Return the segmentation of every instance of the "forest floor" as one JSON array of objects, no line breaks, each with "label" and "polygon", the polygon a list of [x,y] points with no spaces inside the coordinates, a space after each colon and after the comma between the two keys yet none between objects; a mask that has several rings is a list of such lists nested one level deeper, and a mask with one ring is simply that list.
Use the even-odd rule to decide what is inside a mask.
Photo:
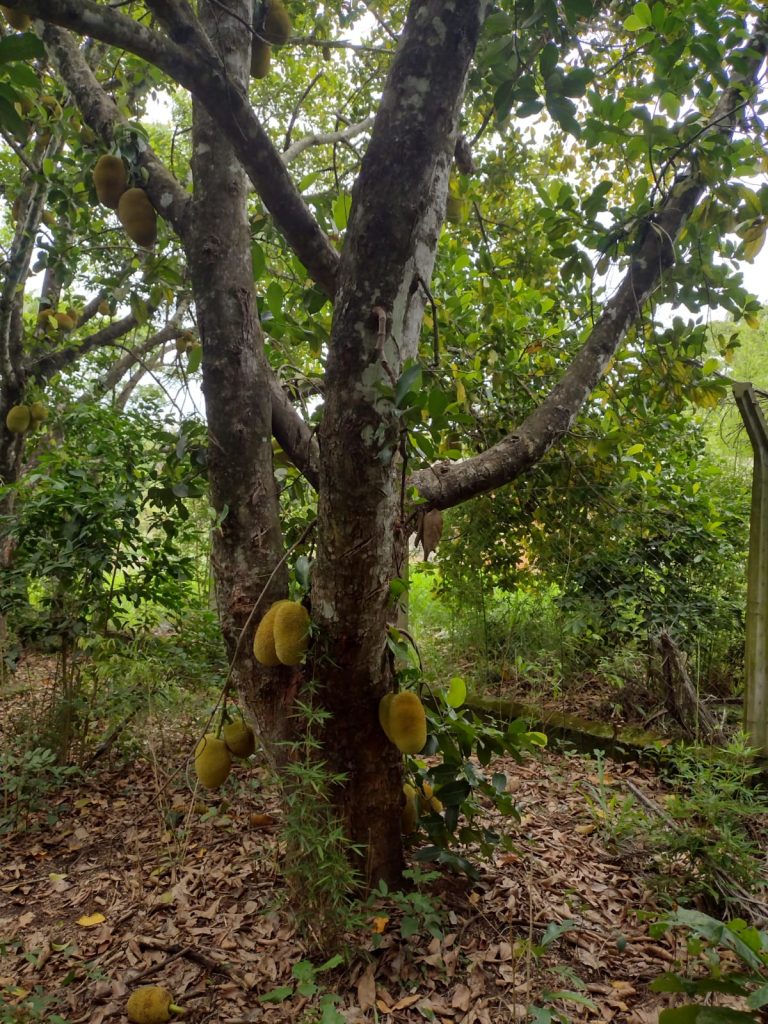
[{"label": "forest floor", "polygon": [[[333,993],[345,1021],[480,1023],[526,1020],[532,1004],[563,1012],[562,1020],[651,1024],[664,1006],[677,1005],[682,997],[653,994],[648,985],[662,973],[685,965],[687,954],[683,937],[652,938],[648,922],[660,909],[664,874],[641,840],[623,834],[625,821],[644,801],[663,808],[666,788],[647,768],[549,751],[521,763],[494,761],[493,771],[505,771],[522,819],[503,822],[488,811],[489,823],[512,834],[515,847],[483,865],[479,882],[447,874],[424,885],[425,907],[439,911],[440,938],[421,928],[405,939],[401,934],[403,903],[389,901],[372,908],[363,928],[350,935],[343,963],[314,977],[319,991],[310,997],[298,994],[295,965],[320,964],[336,949],[320,953],[302,942],[283,903],[281,811],[264,766],[241,764],[221,792],[202,795],[190,786],[189,755],[199,728],[190,716],[159,713],[146,724],[132,760],[110,753],[81,778],[50,794],[19,823],[25,829],[0,836],[0,1022],[56,1021],[123,1024],[126,995],[139,983],[165,984],[187,1011],[189,1023],[320,1021],[319,995]],[[4,701],[3,732],[14,720],[14,707],[31,699],[26,691]],[[272,991],[275,1003],[259,998]]]}]

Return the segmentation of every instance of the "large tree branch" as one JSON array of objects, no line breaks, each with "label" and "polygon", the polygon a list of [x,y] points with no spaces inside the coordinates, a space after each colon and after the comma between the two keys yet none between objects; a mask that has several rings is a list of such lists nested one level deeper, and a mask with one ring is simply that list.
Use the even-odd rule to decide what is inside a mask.
[{"label": "large tree branch", "polygon": [[[113,138],[116,126],[125,122],[114,102],[101,87],[69,32],[53,25],[45,25],[42,35],[50,60],[71,92],[87,124],[107,142]],[[281,446],[312,486],[317,487],[318,446],[312,431],[293,406],[276,376],[270,371],[268,379],[273,409],[272,430]],[[191,197],[149,147],[139,157],[148,174],[146,189],[156,207],[175,230],[187,251],[190,241],[190,221]]]},{"label": "large tree branch", "polygon": [[296,160],[300,154],[310,147],[341,142],[347,142],[373,125],[374,117],[368,117],[362,121],[351,125],[346,128],[331,132],[309,134],[297,140],[286,148],[281,155],[285,164],[288,165]]},{"label": "large tree branch", "polygon": [[115,10],[89,0],[13,0],[7,6],[24,10],[34,16],[125,49],[150,62],[187,89],[203,105],[233,146],[238,157],[278,228],[310,274],[330,296],[334,295],[338,254],[302,199],[279,153],[251,108],[247,94],[232,81],[187,5],[175,2],[163,4],[166,25],[175,37],[192,40],[184,46],[158,32],[147,28]]},{"label": "large tree branch", "polygon": [[[588,339],[553,390],[516,430],[486,451],[461,463],[439,463],[413,474],[409,482],[429,505],[436,508],[449,508],[477,495],[511,482],[538,461],[570,428],[583,405],[604,373],[608,364],[665,272],[675,261],[676,243],[688,219],[706,191],[707,183],[698,169],[697,155],[693,152],[686,172],[679,174],[675,184],[647,220],[646,234],[619,287],[606,304]],[[740,119],[746,100],[753,93],[768,46],[768,25],[763,24],[742,53],[748,69],[743,76],[732,79],[732,85],[722,96],[711,118],[709,131],[729,139]]]}]

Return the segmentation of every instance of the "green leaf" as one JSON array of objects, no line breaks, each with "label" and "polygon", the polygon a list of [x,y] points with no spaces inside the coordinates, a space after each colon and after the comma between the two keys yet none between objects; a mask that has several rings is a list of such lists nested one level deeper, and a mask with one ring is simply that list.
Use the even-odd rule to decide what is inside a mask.
[{"label": "green leaf", "polygon": [[413,363],[404,370],[398,381],[395,393],[395,404],[399,407],[411,389],[420,385],[422,374],[422,367],[420,363]]},{"label": "green leaf", "polygon": [[293,996],[294,990],[292,986],[281,986],[272,990],[257,997],[257,1001],[264,1003],[280,1003]]},{"label": "green leaf", "polygon": [[335,198],[332,205],[332,214],[334,222],[340,232],[346,228],[351,207],[352,199],[351,195],[347,193],[342,193]]},{"label": "green leaf", "polygon": [[45,57],[45,49],[40,39],[32,33],[9,35],[0,40],[0,64],[12,61],[27,61]]},{"label": "green leaf", "polygon": [[252,269],[252,273],[254,281],[259,279],[263,274],[266,268],[266,256],[263,249],[258,243],[254,241],[251,246]]}]

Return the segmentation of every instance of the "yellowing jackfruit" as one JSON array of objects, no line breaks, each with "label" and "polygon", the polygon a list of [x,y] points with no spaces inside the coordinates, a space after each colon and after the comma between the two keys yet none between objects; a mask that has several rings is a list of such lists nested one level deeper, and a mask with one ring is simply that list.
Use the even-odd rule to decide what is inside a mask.
[{"label": "yellowing jackfruit", "polygon": [[29,407],[30,415],[34,425],[43,422],[48,419],[48,409],[42,402],[38,401],[31,404]]},{"label": "yellowing jackfruit", "polygon": [[195,345],[195,335],[190,331],[183,331],[176,339],[175,345],[177,353],[183,354]]},{"label": "yellowing jackfruit", "polygon": [[3,6],[0,9],[11,27],[20,32],[24,32],[28,30],[31,24],[31,19],[29,15],[20,11]]},{"label": "yellowing jackfruit", "polygon": [[281,0],[269,0],[261,34],[267,42],[277,46],[287,43],[291,35],[292,27],[291,20]]},{"label": "yellowing jackfruit", "polygon": [[93,170],[93,178],[96,192],[99,202],[111,209],[117,210],[120,198],[127,189],[127,176],[123,162],[117,155],[105,154],[100,157]]},{"label": "yellowing jackfruit", "polygon": [[251,76],[257,79],[261,79],[265,78],[269,71],[271,62],[271,45],[258,39],[254,39],[251,54],[250,72]]},{"label": "yellowing jackfruit", "polygon": [[405,796],[405,802],[401,814],[401,827],[404,835],[409,835],[416,830],[419,815],[418,798],[417,790],[409,783],[403,784],[403,792]]},{"label": "yellowing jackfruit", "polygon": [[278,601],[270,607],[258,625],[254,638],[253,647],[254,656],[258,662],[269,667],[276,667],[281,663],[275,649],[274,630],[274,620],[280,606],[292,602],[284,601]]},{"label": "yellowing jackfruit", "polygon": [[383,731],[389,740],[393,742],[389,729],[389,716],[392,701],[395,695],[394,693],[388,693],[379,702],[378,712],[379,722]]},{"label": "yellowing jackfruit", "polygon": [[56,312],[53,316],[59,330],[63,332],[68,332],[74,329],[76,325],[76,319],[68,313],[64,312]]},{"label": "yellowing jackfruit", "polygon": [[222,785],[230,773],[231,767],[231,757],[225,741],[208,732],[197,744],[194,761],[196,774],[201,785],[208,789],[215,789]]},{"label": "yellowing jackfruit", "polygon": [[129,238],[141,247],[148,248],[155,244],[157,236],[157,214],[145,190],[140,188],[129,188],[119,198],[117,210],[119,218]]},{"label": "yellowing jackfruit", "polygon": [[164,986],[141,986],[130,995],[126,1005],[126,1011],[128,1019],[133,1024],[165,1024],[170,1021],[172,1012],[180,1012],[180,1007],[174,1006],[171,993]]},{"label": "yellowing jackfruit", "polygon": [[434,812],[439,814],[443,809],[443,805],[439,798],[434,795],[434,791],[431,783],[425,781],[422,785],[419,797],[420,813]]},{"label": "yellowing jackfruit", "polygon": [[255,749],[255,736],[253,730],[245,721],[239,719],[225,724],[222,730],[222,737],[229,751],[237,757],[246,758],[253,754]]},{"label": "yellowing jackfruit", "polygon": [[388,724],[390,738],[402,753],[413,754],[420,752],[426,743],[427,731],[425,711],[421,701],[417,695],[409,691],[404,691],[394,695],[389,707]]},{"label": "yellowing jackfruit", "polygon": [[9,411],[6,417],[6,427],[10,432],[21,434],[28,430],[31,422],[31,416],[29,407],[25,405],[15,405]]},{"label": "yellowing jackfruit", "polygon": [[308,649],[310,618],[309,614],[304,606],[297,602],[286,601],[276,611],[273,628],[275,651],[280,663],[289,666],[299,665]]}]

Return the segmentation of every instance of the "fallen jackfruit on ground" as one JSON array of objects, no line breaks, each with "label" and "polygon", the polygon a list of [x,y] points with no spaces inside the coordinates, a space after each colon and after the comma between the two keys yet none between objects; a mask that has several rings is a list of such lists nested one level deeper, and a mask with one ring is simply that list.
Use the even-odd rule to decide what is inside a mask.
[{"label": "fallen jackfruit on ground", "polygon": [[242,718],[223,725],[222,737],[229,751],[237,757],[246,758],[252,755],[255,750],[255,736],[252,728]]},{"label": "fallen jackfruit on ground", "polygon": [[126,1013],[129,1021],[133,1024],[166,1024],[174,1013],[183,1013],[182,1008],[174,1004],[172,994],[163,986],[141,986],[132,992],[126,1004]]},{"label": "fallen jackfruit on ground", "polygon": [[300,603],[288,600],[281,600],[272,605],[260,622],[255,634],[253,647],[254,655],[261,664],[271,667],[282,665],[294,666],[300,663],[308,647],[310,619],[308,612]]},{"label": "fallen jackfruit on ground", "polygon": [[232,764],[230,752],[223,739],[218,738],[214,733],[206,733],[196,746],[194,761],[195,771],[201,785],[208,789],[217,789],[222,785],[230,773]]},{"label": "fallen jackfruit on ground", "polygon": [[426,717],[423,705],[419,697],[410,691],[403,691],[392,696],[386,717],[387,726],[384,730],[389,739],[405,754],[415,754],[421,751],[426,744],[427,732]]}]

